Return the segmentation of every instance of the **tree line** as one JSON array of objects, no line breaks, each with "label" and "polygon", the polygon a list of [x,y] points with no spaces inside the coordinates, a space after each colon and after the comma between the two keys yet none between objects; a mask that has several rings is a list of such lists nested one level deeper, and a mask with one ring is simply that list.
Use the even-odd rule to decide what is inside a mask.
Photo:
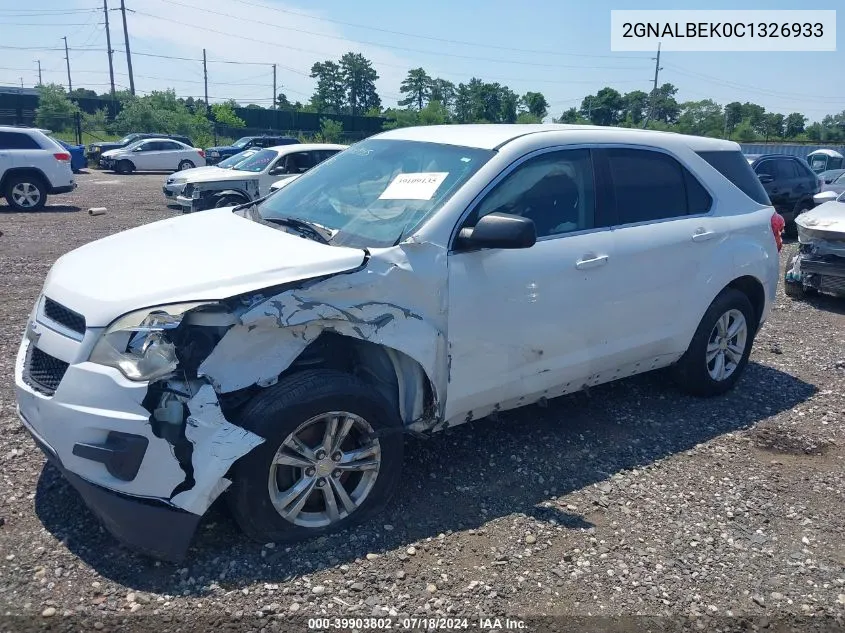
[{"label": "tree line", "polygon": [[[284,93],[277,94],[275,108],[330,115],[377,116],[386,118],[385,128],[452,123],[530,123],[548,120],[551,106],[542,92],[530,91],[520,95],[505,85],[475,77],[466,82],[457,83],[431,75],[422,67],[409,70],[399,88],[401,96],[396,107],[384,108],[376,87],[379,76],[371,61],[360,53],[348,52],[336,60],[318,61],[311,66],[310,76],[316,81],[314,92],[307,103],[291,102]],[[787,115],[768,111],[757,103],[734,101],[723,106],[710,99],[695,101],[677,101],[677,89],[672,83],[664,83],[651,93],[639,90],[622,93],[609,85],[583,98],[579,107],[571,107],[552,120],[563,123],[584,123],[606,126],[641,127],[743,141],[845,142],[845,110],[811,123],[802,112],[793,112]],[[120,93],[124,108],[118,116],[124,123],[142,127],[158,124],[171,129],[175,117],[184,127],[190,123],[204,133],[208,128],[203,120],[235,127],[243,124],[234,112],[235,107],[262,108],[253,102],[243,105],[233,101],[208,106],[200,99],[179,99],[172,90],[141,97]],[[109,97],[84,89],[78,89],[66,97]],[[53,86],[49,97],[54,101],[60,98],[61,86]],[[69,101],[58,110],[73,108]]]}]

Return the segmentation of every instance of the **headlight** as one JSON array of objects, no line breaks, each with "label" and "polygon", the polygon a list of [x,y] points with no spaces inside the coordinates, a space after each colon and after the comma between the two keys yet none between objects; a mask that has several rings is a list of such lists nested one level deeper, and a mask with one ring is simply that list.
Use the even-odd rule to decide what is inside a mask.
[{"label": "headlight", "polygon": [[177,368],[177,360],[174,344],[169,340],[168,332],[179,326],[186,312],[202,305],[210,305],[204,302],[194,302],[169,305],[136,311],[119,318],[108,327],[97,342],[88,360],[94,363],[116,368],[130,380],[149,381],[168,375]]}]

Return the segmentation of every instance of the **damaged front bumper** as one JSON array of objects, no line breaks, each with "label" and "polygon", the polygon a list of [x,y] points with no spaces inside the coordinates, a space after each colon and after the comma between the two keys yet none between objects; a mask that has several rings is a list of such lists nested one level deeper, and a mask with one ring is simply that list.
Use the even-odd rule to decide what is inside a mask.
[{"label": "damaged front bumper", "polygon": [[201,517],[171,506],[163,502],[124,495],[92,483],[69,470],[64,466],[56,451],[43,439],[19,411],[20,421],[52,465],[56,467],[79,494],[87,506],[118,541],[142,553],[171,562],[180,562],[184,559]]},{"label": "damaged front bumper", "polygon": [[159,422],[149,409],[150,383],[128,380],[116,369],[86,361],[91,348],[102,332],[102,328],[91,328],[75,339],[41,323],[44,312],[39,301],[18,353],[15,368],[15,387],[19,418],[36,442],[82,496],[84,501],[119,541],[155,557],[175,561],[183,560],[200,519],[231,482],[224,477],[233,463],[264,440],[226,421],[212,387],[206,384],[178,385],[185,392],[178,402],[180,415],[169,424]]},{"label": "damaged front bumper", "polygon": [[798,223],[799,252],[793,259],[785,275],[785,283],[801,284],[804,289],[809,288],[825,294],[836,296],[845,296],[845,223],[842,219],[843,204],[833,201],[801,217]]}]

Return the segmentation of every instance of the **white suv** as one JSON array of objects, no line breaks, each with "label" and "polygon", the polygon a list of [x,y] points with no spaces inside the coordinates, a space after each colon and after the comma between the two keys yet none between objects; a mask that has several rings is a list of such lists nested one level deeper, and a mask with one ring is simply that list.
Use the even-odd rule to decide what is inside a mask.
[{"label": "white suv", "polygon": [[384,506],[400,480],[404,433],[426,433],[654,369],[669,367],[682,390],[705,397],[720,394],[735,386],[747,364],[755,334],[770,312],[777,289],[781,220],[735,142],[637,130],[572,126],[477,125],[406,128],[382,133],[342,151],[251,206],[220,208],[154,223],[108,237],[62,256],[53,267],[31,315],[17,359],[14,381],[23,425],[119,539],[162,558],[181,559],[200,518],[223,491],[245,533],[263,542],[293,540],[342,528]]},{"label": "white suv", "polygon": [[47,196],[71,192],[77,187],[71,167],[71,156],[65,148],[38,129],[0,126],[0,191],[6,198],[9,205],[15,209],[29,211],[41,209],[46,204]]}]

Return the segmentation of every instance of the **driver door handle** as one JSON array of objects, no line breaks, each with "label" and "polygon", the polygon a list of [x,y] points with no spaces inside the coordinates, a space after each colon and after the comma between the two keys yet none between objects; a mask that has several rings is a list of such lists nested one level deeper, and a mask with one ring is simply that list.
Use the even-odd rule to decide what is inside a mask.
[{"label": "driver door handle", "polygon": [[692,240],[696,242],[701,242],[709,240],[716,236],[713,231],[709,231],[702,229],[698,229],[692,236]]},{"label": "driver door handle", "polygon": [[605,255],[600,256],[586,255],[575,263],[577,269],[586,269],[598,267],[606,264],[609,256]]}]

